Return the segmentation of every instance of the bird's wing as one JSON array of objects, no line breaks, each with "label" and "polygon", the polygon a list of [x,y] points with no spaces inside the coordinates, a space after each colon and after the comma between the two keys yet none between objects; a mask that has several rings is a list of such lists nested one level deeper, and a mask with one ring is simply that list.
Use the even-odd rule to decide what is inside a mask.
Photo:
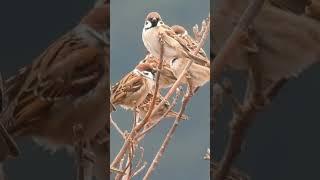
[{"label": "bird's wing", "polygon": [[[160,33],[162,33],[162,39],[166,45],[167,44],[170,47],[175,48],[186,56],[192,56],[193,53],[196,48],[192,49],[189,46],[186,40],[179,36],[169,27],[163,27],[160,29]],[[205,57],[201,54],[197,54],[197,55],[192,57],[195,61],[195,63],[202,65],[207,65],[207,67],[210,63],[210,62],[205,55]]]},{"label": "bird's wing", "polygon": [[124,99],[131,94],[141,89],[141,88],[144,84],[143,79],[139,77],[132,73],[129,73],[117,83],[112,87],[111,94],[111,103],[115,105],[119,104]]},{"label": "bird's wing", "polygon": [[40,57],[35,60],[27,77],[16,98],[14,99],[15,103],[14,118],[18,121],[22,119],[30,119],[48,110],[55,101],[65,98],[75,98],[83,95],[87,93],[95,87],[104,73],[104,60],[107,54],[104,49],[90,46],[85,42],[83,38],[79,37],[71,31],[50,46]]}]

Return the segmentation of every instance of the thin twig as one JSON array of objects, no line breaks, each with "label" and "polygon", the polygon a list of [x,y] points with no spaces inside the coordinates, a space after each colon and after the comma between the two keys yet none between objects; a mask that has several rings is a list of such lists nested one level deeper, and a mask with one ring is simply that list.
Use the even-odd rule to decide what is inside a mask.
[{"label": "thin twig", "polygon": [[[184,98],[180,111],[173,124],[166,136],[160,148],[150,166],[143,179],[143,180],[147,180],[150,179],[152,173],[155,169],[159,162],[173,135],[179,123],[181,117],[185,110],[185,109],[193,94],[193,89],[190,81],[189,87],[190,87],[186,97]],[[194,53],[195,57],[199,52],[200,50],[204,45],[205,39],[206,39],[209,33],[210,27],[210,18],[208,18],[209,23],[207,25],[204,33]],[[181,76],[181,75],[185,75],[188,71],[193,62],[194,61],[190,60],[178,79],[177,82]]]},{"label": "thin twig", "polygon": [[137,169],[133,175],[133,177],[137,175],[146,167],[147,163],[145,161],[144,163],[138,170]]},{"label": "thin twig", "polygon": [[189,94],[187,97],[183,102],[183,104],[180,111],[178,116],[176,118],[172,126],[166,136],[163,142],[152,163],[148,169],[148,170],[143,179],[143,180],[147,180],[150,179],[152,172],[154,171],[160,160],[171,139],[172,138],[175,131],[178,125],[183,112],[184,112],[185,108],[191,97],[191,90]]},{"label": "thin twig", "polygon": [[[251,24],[254,19],[258,14],[263,6],[265,0],[252,0],[245,11],[241,17],[237,26],[236,26],[223,47],[217,55],[213,63],[213,84],[217,83],[223,70],[225,64],[228,64],[228,61],[230,61],[230,57],[235,49],[239,47],[239,43],[243,35],[246,35],[249,24]],[[241,114],[236,114],[233,118],[232,123],[231,138],[228,145],[227,150],[224,156],[220,167],[216,172],[214,179],[217,180],[223,180],[227,175],[236,156],[240,151],[242,140],[245,135],[245,127],[248,127],[255,113],[255,108],[250,103],[243,107]],[[212,113],[213,117],[215,116],[215,113]]]},{"label": "thin twig", "polygon": [[227,40],[224,45],[215,58],[213,62],[213,75],[212,80],[214,84],[219,78],[220,80],[221,71],[222,73],[225,64],[227,64],[230,59],[230,56],[232,56],[234,51],[239,47],[240,40],[242,39],[242,36],[246,34],[249,24],[251,24],[260,11],[263,5],[265,0],[252,0],[252,1],[247,8],[241,17],[238,24],[234,29],[232,33]]},{"label": "thin twig", "polygon": [[[193,61],[192,59],[188,59],[187,65],[185,67],[182,72],[177,79],[161,102],[159,104],[153,111],[154,112],[150,115],[154,115],[154,113],[158,111],[161,106],[168,100],[179,86],[180,85],[182,80],[185,76],[185,75],[190,67],[192,65]],[[197,49],[192,53],[195,55],[199,53],[200,49],[204,46],[205,40],[207,38],[208,34],[210,28],[207,28],[206,33],[204,33],[202,38],[199,43]]]},{"label": "thin twig", "polygon": [[111,123],[122,137],[125,139],[125,135],[123,131],[121,130],[117,124],[117,123],[114,122],[111,116],[111,113],[110,116],[110,121]]},{"label": "thin twig", "polygon": [[136,165],[135,170],[136,168],[135,173],[138,168],[139,170],[139,166],[142,164],[144,157],[144,148],[142,147],[140,147],[141,153],[139,154],[141,154],[139,159]]},{"label": "thin twig", "polygon": [[176,94],[175,98],[174,99],[170,105],[170,107],[168,109],[161,118],[160,118],[149,127],[148,128],[143,130],[139,135],[137,135],[136,139],[138,139],[147,133],[159,124],[162,119],[166,117],[166,116],[175,106],[180,95],[180,91],[179,90]]},{"label": "thin twig", "polygon": [[[159,84],[160,74],[162,73],[157,73],[156,76],[156,82],[155,89],[150,107],[145,117],[142,121],[142,122],[137,125],[131,132],[128,136],[127,140],[125,142],[119,152],[110,166],[112,168],[116,166],[120,161],[123,157],[129,146],[131,141],[134,139],[135,139],[136,134],[141,130],[148,121],[150,117],[152,117],[153,114],[152,113],[155,105],[155,101],[158,94],[159,88]],[[158,69],[160,70],[162,69],[163,59],[163,53],[164,49],[163,44],[161,44],[160,53],[160,61],[158,65]]]}]

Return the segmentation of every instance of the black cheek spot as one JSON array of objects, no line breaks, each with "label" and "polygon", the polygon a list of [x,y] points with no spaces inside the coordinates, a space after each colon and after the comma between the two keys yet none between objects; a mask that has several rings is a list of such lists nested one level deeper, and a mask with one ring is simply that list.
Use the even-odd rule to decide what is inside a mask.
[{"label": "black cheek spot", "polygon": [[171,61],[172,63],[172,64],[179,58],[175,58]]}]

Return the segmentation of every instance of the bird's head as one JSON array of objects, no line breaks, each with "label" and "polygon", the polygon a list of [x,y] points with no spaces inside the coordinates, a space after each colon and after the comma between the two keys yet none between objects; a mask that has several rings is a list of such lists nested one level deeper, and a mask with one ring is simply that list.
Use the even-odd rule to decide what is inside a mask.
[{"label": "bird's head", "polygon": [[146,30],[151,28],[163,25],[165,23],[162,20],[162,19],[159,13],[155,12],[150,12],[147,16],[145,20],[144,30],[145,28]]},{"label": "bird's head", "polygon": [[150,64],[146,63],[143,63],[139,64],[135,67],[134,72],[139,75],[144,77],[150,80],[155,80],[155,75],[156,77],[157,70],[154,69]]}]

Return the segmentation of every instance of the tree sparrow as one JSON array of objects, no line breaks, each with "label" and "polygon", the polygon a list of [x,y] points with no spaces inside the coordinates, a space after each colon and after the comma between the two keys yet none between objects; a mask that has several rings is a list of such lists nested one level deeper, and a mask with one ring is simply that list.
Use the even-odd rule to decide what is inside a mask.
[{"label": "tree sparrow", "polygon": [[[177,77],[180,75],[184,68],[187,63],[187,60],[194,60],[194,62],[191,66],[189,70],[189,76],[193,82],[192,81],[192,86],[196,88],[205,84],[210,78],[210,62],[205,56],[201,55],[201,53],[194,56],[192,54],[194,50],[189,42],[190,40],[183,39],[181,35],[177,34],[173,29],[168,26],[164,24],[158,12],[152,12],[147,15],[142,35],[142,38],[145,46],[151,54],[158,58],[159,58],[160,54],[160,44],[159,37],[161,33],[164,43],[164,58],[165,62],[169,64],[175,75]],[[184,78],[183,83],[188,83],[187,78]]]},{"label": "tree sparrow", "polygon": [[[206,82],[210,80],[210,61],[200,63],[196,60],[191,66],[189,70],[190,75],[192,84],[194,87],[203,86]],[[186,46],[190,51],[194,51],[197,48],[198,44],[194,39],[190,36],[185,28],[179,25],[173,25],[171,27],[175,33],[185,41]],[[184,61],[180,58],[175,59],[171,60],[171,67],[174,71],[175,75],[178,77],[182,72],[185,66]],[[205,51],[201,48],[199,52],[199,53],[204,59],[208,59],[207,58]],[[186,84],[186,79],[184,81]]]},{"label": "tree sparrow", "polygon": [[[182,26],[178,25],[175,25],[171,26],[172,30],[180,37],[184,40],[184,43],[182,44],[185,44],[187,49],[189,49],[191,51],[195,51],[198,45],[198,42],[188,34],[188,31]],[[208,59],[206,54],[204,50],[201,48],[199,52],[199,56],[200,54],[203,58],[204,59],[208,60],[207,62],[202,62],[204,63],[200,65],[208,66],[209,68],[210,64],[210,61]]]},{"label": "tree sparrow", "polygon": [[144,63],[137,65],[134,70],[125,76],[117,83],[112,87],[111,94],[111,103],[116,106],[119,105],[124,108],[133,110],[141,104],[144,100],[148,94],[150,92],[153,90],[155,83],[155,77],[156,71],[151,65]]},{"label": "tree sparrow", "polygon": [[186,45],[184,40],[175,33],[169,26],[165,25],[161,18],[160,14],[156,12],[152,12],[147,15],[145,20],[145,24],[142,33],[142,39],[145,46],[150,53],[157,58],[160,58],[160,50],[161,44],[159,40],[160,36],[161,36],[164,43],[164,50],[163,57],[165,61],[166,61],[181,57],[185,58],[189,58],[202,63],[209,61],[198,54],[199,55],[193,55],[191,50]]},{"label": "tree sparrow", "polygon": [[9,99],[9,106],[4,111],[0,120],[11,135],[15,137],[20,136],[30,136],[43,139],[49,144],[55,147],[60,146],[73,146],[74,139],[73,128],[74,124],[82,124],[84,128],[83,136],[84,140],[89,140],[95,136],[104,126],[108,111],[106,110],[107,102],[105,100],[108,77],[108,62],[109,52],[105,43],[91,33],[92,30],[104,37],[109,26],[107,22],[108,10],[106,0],[98,0],[95,6],[81,21],[77,26],[52,44],[29,66],[22,69],[15,77],[11,78],[6,81],[6,94]]},{"label": "tree sparrow", "polygon": [[[162,88],[168,88],[172,86],[177,79],[169,65],[165,63],[163,63],[163,66],[161,70],[159,70],[160,73],[159,86],[160,90]],[[150,65],[154,68],[158,68],[159,62],[160,64],[159,59],[154,56],[148,53],[144,59],[140,61],[140,65],[142,63],[146,63]]]}]

